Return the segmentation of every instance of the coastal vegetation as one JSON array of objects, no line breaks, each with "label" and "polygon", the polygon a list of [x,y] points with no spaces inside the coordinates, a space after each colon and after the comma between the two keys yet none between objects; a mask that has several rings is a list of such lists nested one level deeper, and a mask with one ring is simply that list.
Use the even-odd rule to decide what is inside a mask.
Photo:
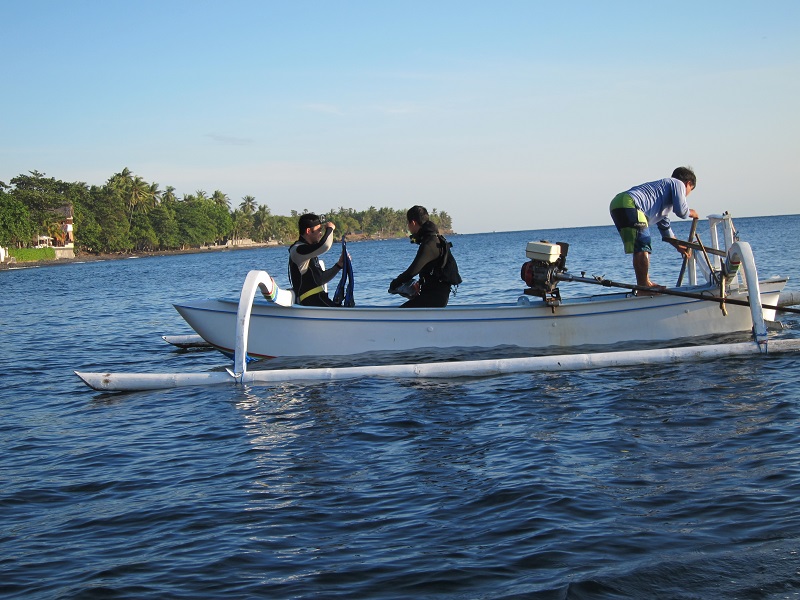
[{"label": "coastal vegetation", "polygon": [[[0,247],[23,248],[35,245],[40,236],[47,236],[63,246],[65,217],[72,216],[74,228],[74,246],[77,252],[100,254],[175,250],[237,242],[246,239],[259,243],[269,242],[290,243],[297,238],[297,217],[305,211],[292,210],[290,215],[274,215],[266,204],[257,202],[255,196],[245,195],[237,205],[224,192],[217,190],[210,194],[202,189],[179,197],[172,185],[161,189],[159,183],[149,183],[126,168],[112,176],[102,185],[91,185],[81,182],[64,182],[35,171],[12,178],[8,184],[0,181]],[[405,207],[401,209],[371,207],[362,211],[341,207],[324,212],[324,218],[335,223],[337,236],[351,234],[367,238],[400,237],[406,235]],[[450,214],[432,209],[431,217],[443,231],[452,230]]]}]

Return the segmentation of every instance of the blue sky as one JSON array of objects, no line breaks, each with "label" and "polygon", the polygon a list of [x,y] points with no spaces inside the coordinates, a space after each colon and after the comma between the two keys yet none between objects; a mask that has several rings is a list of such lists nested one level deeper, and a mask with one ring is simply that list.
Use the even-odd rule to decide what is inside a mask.
[{"label": "blue sky", "polygon": [[237,205],[246,194],[280,214],[307,209],[427,206],[448,212],[460,233],[611,224],[607,206],[613,196],[635,184],[668,176],[677,165],[694,167],[699,185],[689,200],[702,216],[727,210],[738,217],[798,213],[797,182],[800,153],[800,5],[796,0],[745,2],[469,2],[297,1],[159,2],[3,0],[0,45],[4,88],[0,96],[0,182],[35,169],[62,180],[99,184],[125,167],[150,182],[174,186],[178,195],[220,189]]}]

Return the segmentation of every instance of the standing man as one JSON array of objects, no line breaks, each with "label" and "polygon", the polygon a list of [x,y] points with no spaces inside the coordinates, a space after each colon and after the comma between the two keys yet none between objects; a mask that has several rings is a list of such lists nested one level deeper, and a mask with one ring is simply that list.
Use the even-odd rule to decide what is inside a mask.
[{"label": "standing man", "polygon": [[412,243],[420,244],[416,255],[410,266],[392,281],[389,288],[391,293],[399,286],[411,280],[416,275],[420,275],[420,291],[400,307],[446,307],[451,291],[451,285],[458,285],[461,281],[455,261],[450,253],[450,244],[439,234],[437,226],[431,221],[426,208],[416,205],[407,211],[407,221]]},{"label": "standing man", "polygon": [[318,257],[328,251],[332,245],[335,226],[332,222],[328,222],[323,226],[318,215],[311,213],[307,213],[300,216],[298,224],[299,232],[299,238],[289,249],[289,275],[295,295],[295,302],[305,306],[337,306],[330,299],[323,286],[336,276],[343,267],[344,255],[340,256],[339,260],[331,269],[324,270],[319,262]]},{"label": "standing man", "polygon": [[[686,167],[678,167],[673,172],[671,177],[639,185],[615,196],[610,205],[611,216],[623,241],[626,254],[633,254],[633,265],[638,285],[646,287],[660,287],[649,279],[649,255],[652,251],[649,225],[655,222],[664,241],[675,237],[668,216],[671,211],[681,218],[698,218],[697,211],[688,207],[686,198],[696,186],[696,178],[694,172]],[[678,248],[679,252],[687,258],[690,254],[690,249]]]}]

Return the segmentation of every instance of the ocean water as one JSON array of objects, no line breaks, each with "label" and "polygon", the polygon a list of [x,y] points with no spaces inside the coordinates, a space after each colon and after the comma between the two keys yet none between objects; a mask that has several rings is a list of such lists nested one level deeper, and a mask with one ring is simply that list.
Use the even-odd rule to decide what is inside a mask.
[{"label": "ocean water", "polygon": [[[230,366],[226,358],[213,351],[177,351],[158,336],[191,332],[170,304],[198,297],[237,296],[248,269],[263,268],[287,285],[285,247],[39,267],[0,272],[0,598],[738,598],[799,598],[800,590],[800,356],[780,355],[598,371],[523,374],[464,380],[360,380],[309,385],[227,386],[122,394],[99,394],[84,386],[72,371],[187,372]],[[631,282],[632,269],[612,226],[452,236],[464,282],[453,304],[516,299],[524,285],[519,276],[526,241],[544,239],[571,243],[568,265],[573,272]],[[789,289],[800,290],[800,216],[737,219],[741,238],[751,243],[762,276],[790,275]],[[401,299],[385,294],[389,281],[408,265],[416,249],[405,240],[348,243],[355,270],[357,304],[399,304]],[[652,279],[673,284],[681,267],[678,253],[658,242],[652,257]],[[797,337],[799,315],[784,315],[782,336]],[[561,284],[564,296],[598,291],[581,284]],[[676,235],[686,238],[689,223],[676,224]],[[302,360],[285,360],[280,366],[305,366]]]}]

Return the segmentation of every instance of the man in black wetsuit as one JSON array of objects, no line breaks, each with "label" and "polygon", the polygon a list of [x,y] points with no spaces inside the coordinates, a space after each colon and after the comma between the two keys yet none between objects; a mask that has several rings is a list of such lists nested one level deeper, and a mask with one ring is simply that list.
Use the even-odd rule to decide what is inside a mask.
[{"label": "man in black wetsuit", "polygon": [[408,230],[411,234],[411,241],[420,245],[415,258],[409,267],[390,283],[390,291],[411,280],[418,274],[420,278],[420,291],[401,306],[405,308],[420,307],[443,307],[447,305],[451,291],[451,286],[461,282],[454,259],[451,264],[455,269],[456,280],[447,281],[447,277],[442,277],[442,266],[447,259],[453,259],[449,252],[449,243],[439,234],[437,226],[431,221],[426,208],[416,205],[407,211]]},{"label": "man in black wetsuit", "polygon": [[318,215],[311,213],[307,213],[300,216],[298,224],[299,232],[299,239],[289,248],[289,275],[295,295],[295,302],[305,306],[336,306],[329,297],[323,286],[336,276],[341,271],[344,261],[344,255],[340,256],[339,260],[331,269],[324,270],[319,262],[318,257],[328,251],[332,245],[335,226],[332,222],[328,222],[323,226]]}]

